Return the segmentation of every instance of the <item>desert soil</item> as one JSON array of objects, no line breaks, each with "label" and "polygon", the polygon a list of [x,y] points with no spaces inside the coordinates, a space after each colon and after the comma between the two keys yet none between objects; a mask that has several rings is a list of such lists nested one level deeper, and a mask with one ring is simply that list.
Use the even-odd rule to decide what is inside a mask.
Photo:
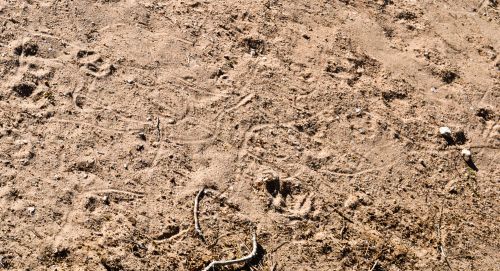
[{"label": "desert soil", "polygon": [[[217,269],[228,270],[500,270],[500,8],[495,0],[396,0],[266,1],[39,0],[2,0],[0,10],[0,270],[201,270],[212,261],[246,256],[252,249],[252,234],[257,235],[257,255],[248,262]],[[199,199],[198,219],[204,239],[194,229],[194,199],[204,187]],[[440,126],[452,130],[448,141],[439,134]],[[463,159],[462,149],[471,150],[471,160]]]}]

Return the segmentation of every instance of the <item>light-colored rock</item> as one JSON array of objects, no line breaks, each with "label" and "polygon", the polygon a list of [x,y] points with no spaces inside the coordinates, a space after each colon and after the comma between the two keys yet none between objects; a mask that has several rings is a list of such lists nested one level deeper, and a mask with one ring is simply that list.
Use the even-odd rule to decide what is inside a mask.
[{"label": "light-colored rock", "polygon": [[30,215],[34,215],[34,214],[36,210],[36,208],[32,206],[30,207],[29,207],[26,209],[29,214]]},{"label": "light-colored rock", "polygon": [[447,127],[440,127],[439,129],[439,133],[444,137],[450,137],[452,136],[451,129]]},{"label": "light-colored rock", "polygon": [[470,161],[471,159],[471,155],[472,155],[470,150],[466,149],[463,149],[461,152],[462,156],[466,161]]}]

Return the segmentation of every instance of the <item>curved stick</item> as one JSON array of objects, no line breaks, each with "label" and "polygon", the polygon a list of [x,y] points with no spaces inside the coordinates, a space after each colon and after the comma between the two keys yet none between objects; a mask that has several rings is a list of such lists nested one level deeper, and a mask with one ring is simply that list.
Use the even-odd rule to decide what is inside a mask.
[{"label": "curved stick", "polygon": [[212,268],[216,267],[217,266],[222,266],[227,265],[240,263],[248,261],[254,258],[257,254],[257,248],[256,234],[254,233],[252,238],[253,248],[251,253],[241,258],[232,260],[213,261],[205,268],[201,271],[208,271]]},{"label": "curved stick", "polygon": [[196,233],[200,236],[203,241],[205,241],[205,239],[200,227],[198,217],[199,199],[204,192],[205,188],[206,187],[202,187],[202,188],[198,193],[195,199],[194,205],[194,209],[193,211],[194,217],[195,229]]}]

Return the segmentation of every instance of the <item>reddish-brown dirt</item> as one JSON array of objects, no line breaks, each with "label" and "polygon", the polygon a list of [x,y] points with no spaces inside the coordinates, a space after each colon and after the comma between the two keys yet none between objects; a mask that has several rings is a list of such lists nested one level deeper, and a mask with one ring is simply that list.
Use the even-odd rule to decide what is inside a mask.
[{"label": "reddish-brown dirt", "polygon": [[[497,0],[418,1],[414,0],[249,1],[65,0],[0,0],[0,270],[201,270],[214,260],[240,258],[252,250],[251,236],[255,232],[259,251],[251,261],[219,268],[221,270],[500,270],[500,14]],[[193,209],[196,195],[205,186],[197,213],[205,242],[195,233]],[[443,125],[451,129],[449,142],[438,133]],[[471,150],[471,161],[466,163],[460,151]]]}]

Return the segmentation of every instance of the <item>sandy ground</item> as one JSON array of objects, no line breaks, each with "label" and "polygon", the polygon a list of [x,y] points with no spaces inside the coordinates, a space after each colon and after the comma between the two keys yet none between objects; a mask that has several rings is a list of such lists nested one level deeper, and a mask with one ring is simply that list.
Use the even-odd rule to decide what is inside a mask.
[{"label": "sandy ground", "polygon": [[[248,1],[52,0],[2,1],[0,10],[0,270],[201,270],[213,260],[239,258],[252,251],[252,234],[256,233],[257,256],[244,264],[230,265],[218,270],[500,270],[500,13],[496,0],[419,1],[415,0]],[[196,195],[202,188],[198,216],[204,240],[195,232],[193,208]],[[451,129],[449,143],[438,132],[443,125]],[[472,160],[466,163],[461,154],[462,149],[471,150]]]}]

